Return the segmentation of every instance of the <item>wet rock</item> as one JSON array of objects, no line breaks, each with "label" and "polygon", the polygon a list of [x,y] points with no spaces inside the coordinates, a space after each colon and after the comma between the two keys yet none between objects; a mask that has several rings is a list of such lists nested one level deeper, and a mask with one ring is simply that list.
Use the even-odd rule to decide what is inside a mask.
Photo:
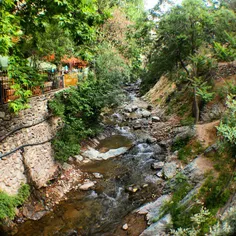
[{"label": "wet rock", "polygon": [[139,190],[139,187],[137,186],[130,186],[126,188],[126,191],[130,192],[135,193]]},{"label": "wet rock", "polygon": [[122,228],[122,229],[126,231],[127,229],[128,231],[128,224],[127,223],[123,225]]},{"label": "wet rock", "polygon": [[145,230],[144,229],[143,233],[139,235],[142,236],[166,236],[169,235],[165,233],[166,229],[169,228],[172,222],[171,216],[172,215],[168,214],[166,215],[158,221],[150,226]]},{"label": "wet rock", "polygon": [[142,124],[140,122],[136,122],[133,126],[133,129],[136,130],[141,129],[142,128]]},{"label": "wet rock", "polygon": [[143,118],[147,118],[151,116],[151,112],[150,112],[146,110],[142,110],[141,113],[141,114]]},{"label": "wet rock", "polygon": [[83,157],[81,155],[77,155],[73,157],[76,159],[76,162],[80,162],[83,161]]},{"label": "wet rock", "polygon": [[152,122],[159,122],[160,120],[160,118],[156,116],[153,116],[152,118]]},{"label": "wet rock", "polygon": [[156,175],[158,176],[156,177],[163,178],[163,171],[158,171]]},{"label": "wet rock", "polygon": [[162,169],[165,163],[163,162],[154,162],[156,163],[152,163],[152,165],[151,165],[154,170]]},{"label": "wet rock", "polygon": [[85,191],[91,189],[93,186],[94,188],[95,183],[94,185],[94,182],[91,181],[87,179],[88,180],[85,180],[84,184],[82,184],[79,188],[80,190],[84,190]]},{"label": "wet rock", "polygon": [[82,153],[83,156],[91,160],[106,160],[110,158],[118,156],[124,154],[130,148],[124,147],[120,147],[122,148],[115,149],[111,149],[108,151],[104,153],[101,153],[93,148],[89,148],[89,149]]},{"label": "wet rock", "polygon": [[166,179],[170,179],[174,177],[176,174],[176,170],[177,168],[176,163],[172,162],[168,163],[166,163],[163,168],[163,172],[164,176]]},{"label": "wet rock", "polygon": [[103,160],[107,160],[107,159],[121,155],[127,152],[129,148],[125,147],[120,147],[122,148],[115,149],[111,149],[107,152],[105,153],[101,153],[99,154],[99,158],[102,158]]},{"label": "wet rock", "polygon": [[151,144],[156,142],[157,140],[157,139],[151,136],[148,136],[146,140],[147,143]]},{"label": "wet rock", "polygon": [[25,217],[32,220],[38,220],[44,216],[44,215],[48,212],[44,210],[36,212],[34,207],[31,205],[26,204],[28,205],[24,206],[22,212]]},{"label": "wet rock", "polygon": [[145,177],[145,182],[155,184],[159,184],[163,182],[163,179],[160,178],[155,175],[149,175]]},{"label": "wet rock", "polygon": [[83,156],[91,160],[100,160],[100,158],[98,157],[100,153],[100,152],[94,149],[95,148],[90,148],[81,154],[83,155]]},{"label": "wet rock", "polygon": [[93,176],[98,179],[102,179],[103,177],[103,175],[99,173],[93,173]]}]

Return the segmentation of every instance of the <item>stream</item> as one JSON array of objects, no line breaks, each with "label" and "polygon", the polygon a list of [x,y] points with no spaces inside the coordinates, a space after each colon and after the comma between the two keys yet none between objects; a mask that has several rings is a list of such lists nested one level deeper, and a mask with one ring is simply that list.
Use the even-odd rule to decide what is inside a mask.
[{"label": "stream", "polygon": [[[89,176],[89,180],[96,181],[95,187],[86,191],[80,190],[72,190],[67,195],[67,200],[62,201],[54,207],[53,211],[47,214],[38,221],[28,220],[18,226],[18,232],[13,235],[24,236],[34,236],[59,235],[63,236],[76,235],[92,235],[97,236],[104,235],[115,235],[116,228],[122,226],[122,220],[135,209],[147,202],[151,201],[159,196],[162,188],[162,180],[156,176],[157,170],[150,168],[155,161],[165,159],[165,151],[156,143],[154,138],[148,136],[144,127],[140,128],[139,124],[148,126],[151,119],[151,112],[147,110],[148,104],[137,97],[137,85],[131,85],[126,88],[129,95],[129,101],[120,108],[107,117],[107,124],[114,129],[115,133],[108,137],[101,139],[95,149],[102,153],[104,153],[111,149],[116,149],[126,147],[128,150],[124,154],[104,160],[94,160],[88,163],[79,164],[79,168]],[[95,177],[94,173],[99,173],[99,177]],[[129,119],[124,120],[124,116],[129,116]]]}]

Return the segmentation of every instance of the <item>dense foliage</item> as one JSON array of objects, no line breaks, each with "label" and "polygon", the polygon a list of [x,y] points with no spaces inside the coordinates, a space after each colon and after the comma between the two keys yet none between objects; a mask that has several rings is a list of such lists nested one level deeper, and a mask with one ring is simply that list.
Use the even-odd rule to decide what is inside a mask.
[{"label": "dense foliage", "polygon": [[[48,2],[27,0],[21,1],[4,0],[0,2],[0,12],[1,16],[0,23],[0,55],[6,55],[10,57],[9,77],[14,79],[16,94],[19,98],[11,104],[11,109],[16,112],[27,107],[27,98],[30,94],[29,85],[33,79],[36,85],[42,85],[38,71],[40,62],[49,60],[56,65],[59,71],[62,65],[61,59],[65,56],[70,56],[79,57],[93,64],[96,59],[102,44],[107,43],[114,47],[127,59],[126,64],[133,68],[133,74],[137,75],[141,64],[140,55],[141,49],[136,39],[132,37],[136,30],[133,26],[141,19],[145,19],[144,9],[142,0],[121,0],[123,1],[109,0],[104,1],[96,0],[65,0],[61,1],[55,0]],[[17,73],[25,69],[25,74]],[[26,75],[30,69],[31,76]],[[132,44],[128,42],[132,39]],[[31,72],[35,72],[33,77]],[[129,31],[129,39],[127,34]]]},{"label": "dense foliage", "polygon": [[121,86],[124,81],[128,81],[130,76],[130,71],[124,59],[113,49],[103,46],[100,50],[94,66],[94,73],[91,72],[86,80],[81,82],[77,88],[71,88],[55,95],[55,99],[49,103],[50,108],[53,110],[54,114],[59,116],[64,120],[65,124],[63,128],[62,128],[53,142],[55,151],[56,159],[62,161],[66,161],[69,156],[78,154],[80,149],[80,144],[81,140],[89,136],[93,136],[97,131],[99,127],[99,116],[102,108],[112,106],[119,104],[122,98]]},{"label": "dense foliage", "polygon": [[228,7],[217,2],[213,1],[207,4],[201,0],[184,0],[181,5],[175,6],[163,14],[159,16],[155,29],[156,35],[152,48],[148,56],[147,72],[144,79],[142,88],[143,92],[147,91],[152,85],[156,83],[163,74],[167,74],[173,80],[178,84],[188,83],[193,92],[195,123],[199,118],[199,106],[200,100],[207,102],[214,96],[209,92],[211,83],[211,69],[215,67],[217,61],[231,61],[236,58],[235,41],[236,16],[234,11]]}]

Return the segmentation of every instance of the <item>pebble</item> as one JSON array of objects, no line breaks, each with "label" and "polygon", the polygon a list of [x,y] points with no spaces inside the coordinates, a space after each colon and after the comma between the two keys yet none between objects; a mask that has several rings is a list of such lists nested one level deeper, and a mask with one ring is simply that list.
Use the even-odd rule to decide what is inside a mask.
[{"label": "pebble", "polygon": [[128,230],[128,224],[127,223],[123,225],[122,228],[124,230]]},{"label": "pebble", "polygon": [[99,173],[93,173],[93,176],[98,179],[102,179],[103,177],[103,175]]},{"label": "pebble", "polygon": [[148,184],[144,184],[143,186],[142,184],[142,188],[144,188],[148,187]]},{"label": "pebble", "polygon": [[152,118],[152,122],[159,122],[160,120],[160,118],[156,116],[153,116]]},{"label": "pebble", "polygon": [[161,178],[163,177],[163,173],[164,172],[160,171],[159,172],[158,171],[156,175]]}]

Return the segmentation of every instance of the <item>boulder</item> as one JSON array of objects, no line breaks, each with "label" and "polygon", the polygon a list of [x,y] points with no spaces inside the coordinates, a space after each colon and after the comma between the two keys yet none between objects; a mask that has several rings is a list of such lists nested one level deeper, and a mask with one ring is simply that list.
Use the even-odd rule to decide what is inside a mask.
[{"label": "boulder", "polygon": [[170,226],[172,222],[171,216],[172,215],[168,214],[166,215],[158,221],[150,226],[139,235],[142,236],[165,236],[170,235],[165,233],[166,229]]},{"label": "boulder", "polygon": [[154,154],[156,155],[164,153],[163,152],[163,150],[160,145],[156,144],[153,146]]},{"label": "boulder", "polygon": [[124,154],[130,148],[125,147],[121,147],[121,148],[114,149],[110,149],[110,150],[104,153],[101,153],[93,148],[89,148],[89,149],[82,153],[83,156],[91,160],[106,160],[110,158],[118,156]]},{"label": "boulder", "polygon": [[81,190],[82,190],[86,191],[90,189],[95,185],[94,182],[90,181],[91,180],[86,179],[84,183],[85,184],[83,184],[78,188]]},{"label": "boulder", "polygon": [[148,220],[148,224],[152,224],[154,220],[160,218],[162,213],[161,209],[166,203],[170,201],[171,198],[170,195],[164,195],[160,197],[155,201],[150,203],[148,203],[136,210],[137,213],[141,215],[146,215],[146,219]]},{"label": "boulder", "polygon": [[176,174],[176,170],[177,168],[176,163],[172,162],[168,163],[166,163],[163,168],[163,172],[164,176],[166,179],[170,179],[174,177]]},{"label": "boulder", "polygon": [[151,116],[151,112],[150,112],[146,110],[142,110],[141,113],[141,114],[143,118],[147,118]]},{"label": "boulder", "polygon": [[152,162],[152,167],[154,170],[161,169],[162,169],[165,163],[163,162],[154,162],[153,164]]},{"label": "boulder", "polygon": [[180,140],[184,140],[185,139],[194,137],[196,135],[196,131],[195,127],[185,126],[181,127],[179,127],[174,129],[173,131],[175,135],[174,140],[173,138],[173,143],[174,143]]}]

